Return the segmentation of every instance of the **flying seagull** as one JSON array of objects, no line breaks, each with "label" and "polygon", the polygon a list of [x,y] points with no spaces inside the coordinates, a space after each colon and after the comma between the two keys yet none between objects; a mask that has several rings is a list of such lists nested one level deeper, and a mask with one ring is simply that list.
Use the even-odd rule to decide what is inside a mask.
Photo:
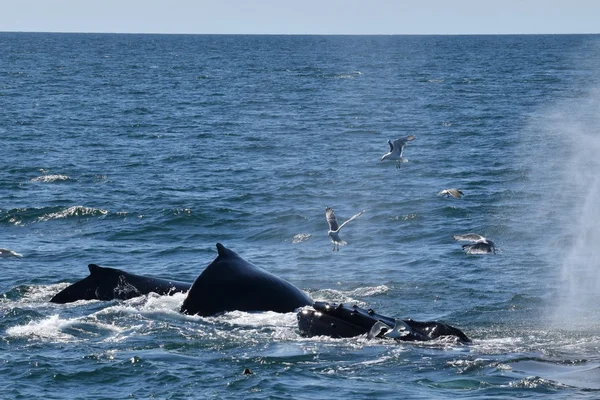
[{"label": "flying seagull", "polygon": [[15,257],[20,258],[24,257],[22,255],[11,250],[3,248],[0,248],[0,257],[6,258],[11,257]]},{"label": "flying seagull", "polygon": [[413,140],[416,138],[414,135],[410,135],[410,136],[398,139],[394,141],[388,140],[389,148],[390,146],[390,151],[386,154],[382,156],[381,161],[388,159],[396,160],[396,167],[400,168],[401,163],[409,161],[406,159],[402,158],[403,149],[407,144],[408,142]]},{"label": "flying seagull", "polygon": [[339,251],[339,247],[348,244],[340,238],[339,233],[340,231],[347,223],[360,216],[366,210],[363,210],[353,216],[340,225],[339,226],[333,209],[327,206],[326,211],[326,217],[329,227],[328,235],[331,239],[333,244],[333,251]]},{"label": "flying seagull", "polygon": [[463,250],[468,254],[484,254],[493,253],[495,254],[497,249],[494,242],[478,234],[472,233],[460,235],[454,235],[453,238],[458,241],[469,241],[473,243],[462,245]]},{"label": "flying seagull", "polygon": [[459,198],[464,194],[461,190],[454,188],[448,188],[450,189],[445,189],[439,192],[438,195],[443,196],[450,197]]}]

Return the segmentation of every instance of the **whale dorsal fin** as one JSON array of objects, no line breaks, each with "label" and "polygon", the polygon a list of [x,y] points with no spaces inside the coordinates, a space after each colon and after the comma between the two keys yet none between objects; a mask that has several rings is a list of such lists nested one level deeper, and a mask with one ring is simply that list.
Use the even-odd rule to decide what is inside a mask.
[{"label": "whale dorsal fin", "polygon": [[218,251],[218,255],[220,256],[224,256],[227,250],[221,243],[216,243],[216,246]]},{"label": "whale dorsal fin", "polygon": [[95,264],[89,264],[88,267],[90,274],[93,274],[98,272],[103,268]]}]

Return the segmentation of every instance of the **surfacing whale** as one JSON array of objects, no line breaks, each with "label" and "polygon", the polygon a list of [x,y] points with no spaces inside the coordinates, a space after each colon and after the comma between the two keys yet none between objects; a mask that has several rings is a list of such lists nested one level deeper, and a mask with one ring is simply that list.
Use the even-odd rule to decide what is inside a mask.
[{"label": "surfacing whale", "polygon": [[445,336],[454,336],[462,343],[470,343],[470,339],[459,329],[441,322],[421,322],[410,319],[401,320],[377,314],[372,310],[366,310],[359,307],[316,302],[294,285],[241,258],[238,254],[217,242],[218,255],[205,269],[193,284],[171,280],[135,275],[117,269],[100,267],[94,264],[89,265],[90,275],[59,292],[50,301],[56,303],[67,303],[79,300],[107,300],[120,299],[124,300],[154,292],[163,295],[171,295],[178,292],[188,292],[180,311],[185,314],[209,316],[229,311],[270,311],[284,313],[300,310],[297,315],[299,332],[305,336],[328,336],[336,338],[346,338],[366,334],[368,338],[380,337],[393,339],[397,341],[426,341]]},{"label": "surfacing whale", "polygon": [[62,304],[82,300],[101,300],[105,301],[117,299],[124,300],[148,294],[152,292],[162,295],[171,295],[175,293],[188,291],[192,283],[181,282],[172,280],[150,277],[132,274],[118,269],[103,267],[93,264],[89,264],[90,275],[83,279],[72,284],[58,293],[50,299],[50,302]]},{"label": "surfacing whale", "polygon": [[194,315],[208,316],[229,311],[272,311],[282,313],[292,312],[301,307],[313,304],[313,300],[302,291],[290,283],[243,259],[236,253],[217,242],[218,255],[212,262],[200,275],[193,284],[181,308],[182,313]]},{"label": "surfacing whale", "polygon": [[90,276],[72,284],[58,293],[49,300],[54,303],[66,303],[82,300],[125,300],[153,292],[162,295],[170,295],[180,292],[188,292],[180,311],[186,314],[207,316],[229,311],[257,311],[292,312],[301,307],[312,304],[313,300],[294,285],[258,267],[242,258],[234,252],[217,243],[218,256],[205,268],[193,284],[178,281],[131,274],[118,269],[101,267],[94,264],[89,264]]},{"label": "surfacing whale", "polygon": [[304,308],[297,314],[299,330],[303,336],[328,336],[336,338],[347,338],[367,334],[368,338],[380,337],[393,339],[399,341],[428,341],[444,336],[452,336],[462,343],[471,343],[470,339],[459,329],[444,323],[435,321],[420,322],[409,319],[401,320],[388,317],[375,313],[372,309],[366,310],[355,305],[351,306],[340,304],[332,304],[324,302],[315,302],[311,308]]}]

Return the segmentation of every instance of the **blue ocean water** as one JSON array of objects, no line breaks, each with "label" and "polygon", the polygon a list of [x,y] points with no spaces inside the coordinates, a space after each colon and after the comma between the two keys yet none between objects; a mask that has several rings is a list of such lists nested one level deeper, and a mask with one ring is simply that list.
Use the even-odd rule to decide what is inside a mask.
[{"label": "blue ocean water", "polygon": [[[91,399],[152,398],[286,398],[293,399],[366,398],[598,398],[600,389],[599,227],[600,163],[600,35],[482,36],[245,36],[0,33],[0,246],[22,253],[24,258],[0,258],[0,398]],[[295,284],[318,300],[359,304],[390,316],[423,320],[442,320],[462,329],[475,342],[467,346],[444,340],[413,344],[365,339],[303,338],[297,331],[295,314],[233,312],[210,318],[183,316],[178,311],[185,295],[166,297],[151,295],[125,301],[52,304],[47,301],[63,287],[86,276],[89,262],[132,272],[192,282],[215,256],[219,241],[249,261]],[[494,255],[466,255],[452,235],[476,232],[494,240],[500,251]],[[346,246],[333,253],[324,213],[328,205],[342,221],[365,208],[365,213],[343,229]],[[386,141],[411,134],[417,138],[406,146],[402,167],[379,160],[389,149]],[[461,199],[438,197],[438,191],[454,186],[465,193]]]}]

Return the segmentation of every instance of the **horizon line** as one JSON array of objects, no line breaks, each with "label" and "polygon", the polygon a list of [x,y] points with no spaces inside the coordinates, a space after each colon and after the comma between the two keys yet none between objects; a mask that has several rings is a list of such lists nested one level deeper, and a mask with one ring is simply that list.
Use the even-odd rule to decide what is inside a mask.
[{"label": "horizon line", "polygon": [[23,33],[46,34],[93,34],[152,35],[189,35],[222,36],[318,36],[511,36],[562,35],[600,35],[600,32],[594,32],[547,33],[541,32],[537,33],[200,33],[178,32],[122,32],[116,31],[112,32],[104,31],[57,31],[9,30],[0,30],[0,33]]}]

